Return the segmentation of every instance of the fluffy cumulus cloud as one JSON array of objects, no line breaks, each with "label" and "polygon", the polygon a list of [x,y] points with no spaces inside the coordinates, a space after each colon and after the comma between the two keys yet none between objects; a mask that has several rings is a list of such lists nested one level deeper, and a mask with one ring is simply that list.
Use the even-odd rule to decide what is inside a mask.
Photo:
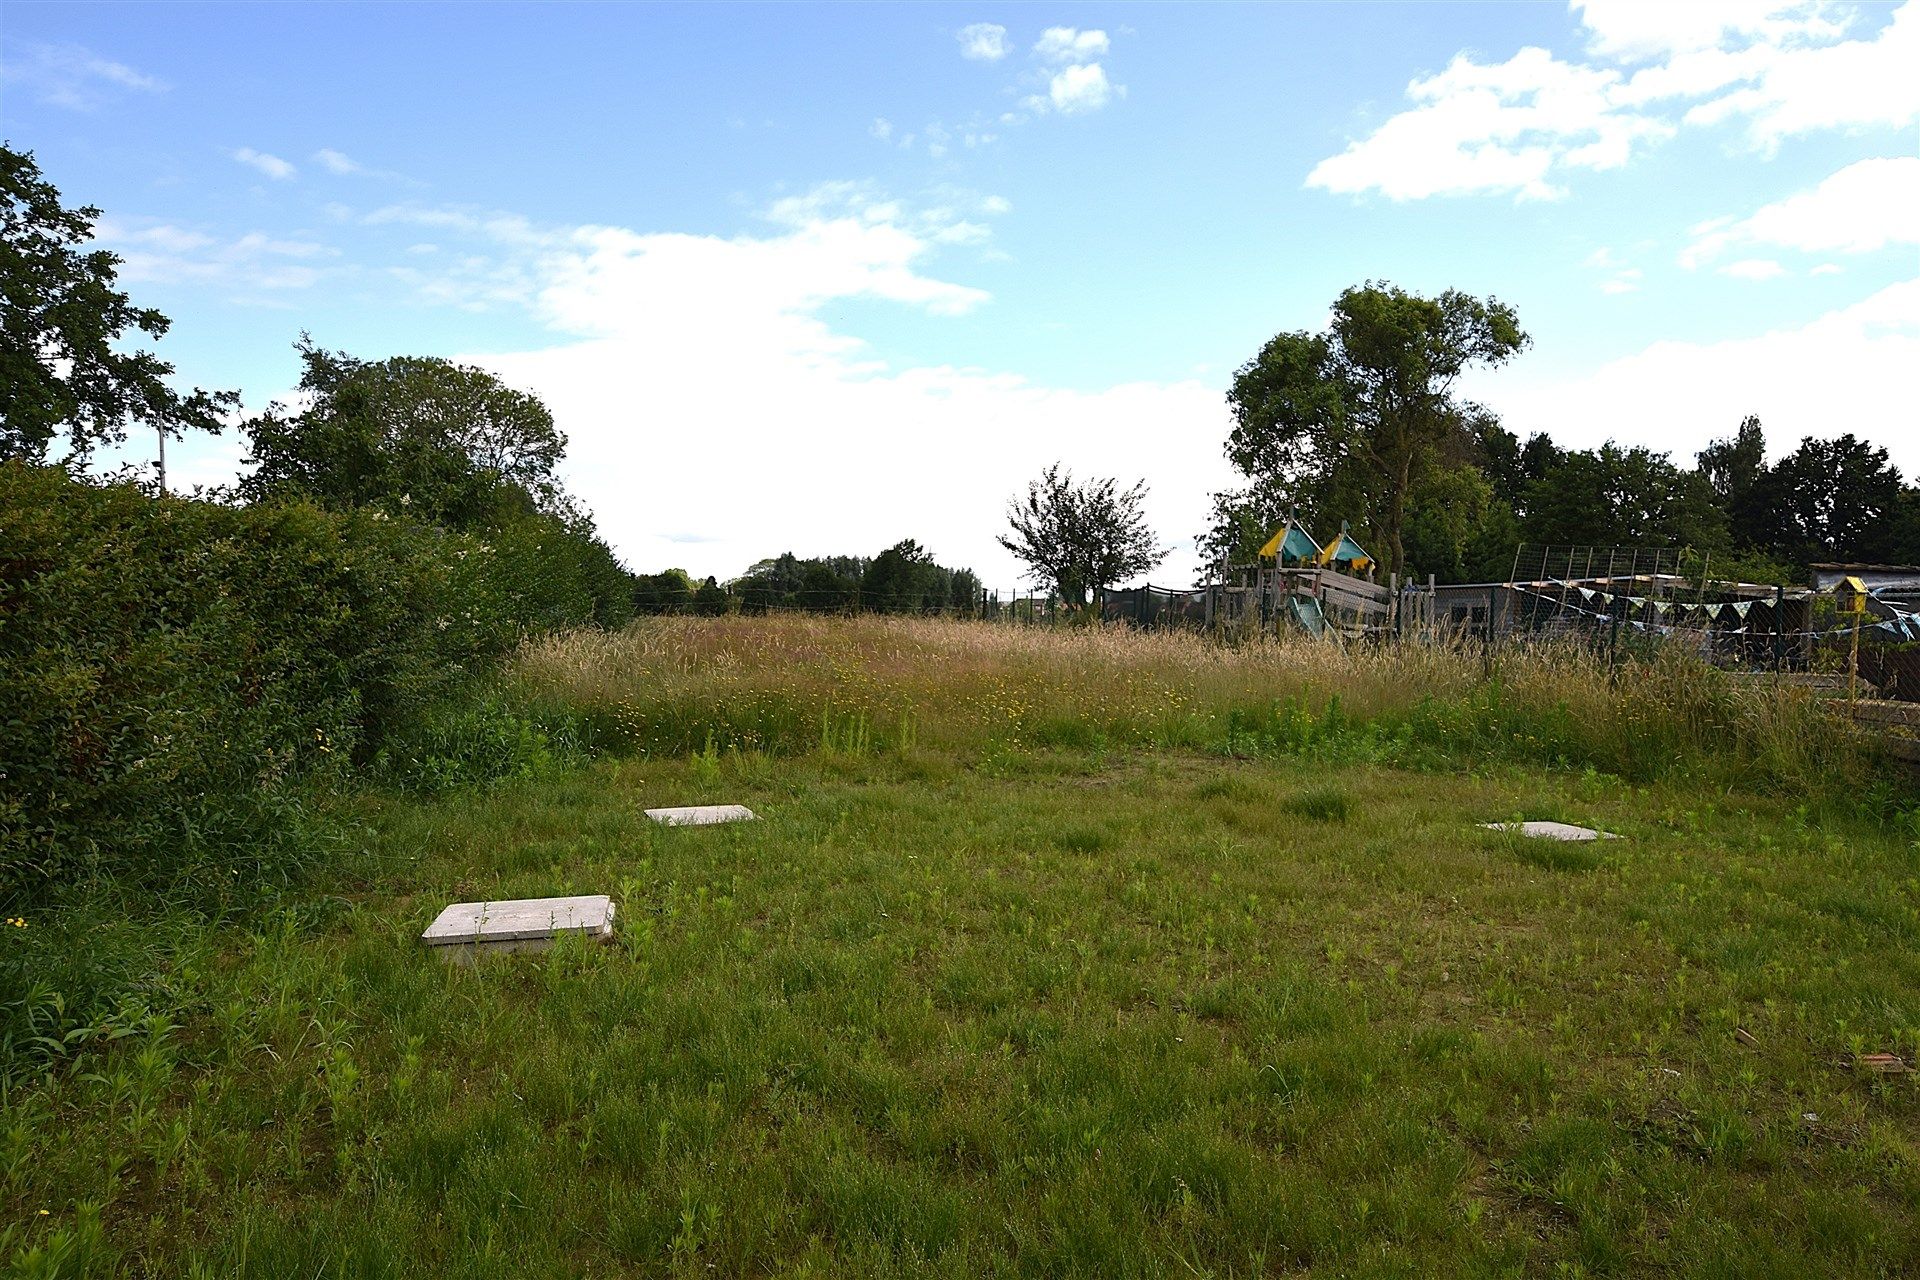
[{"label": "fluffy cumulus cloud", "polygon": [[228,152],[231,158],[274,180],[286,180],[295,176],[297,169],[293,164],[280,157],[248,147],[239,147]]},{"label": "fluffy cumulus cloud", "polygon": [[1920,245],[1920,155],[1864,159],[1835,172],[1815,187],[1764,206],[1746,218],[1719,218],[1693,227],[1693,239],[1680,256],[1682,266],[1698,267],[1733,249],[1760,247],[1815,253],[1868,253],[1891,247]]},{"label": "fluffy cumulus cloud", "polygon": [[1048,98],[1052,108],[1068,115],[1098,110],[1109,102],[1115,91],[1101,64],[1070,65],[1054,74],[1049,83]]},{"label": "fluffy cumulus cloud", "polygon": [[1616,71],[1567,64],[1540,48],[1526,48],[1501,64],[1482,64],[1463,54],[1439,74],[1414,80],[1407,91],[1417,107],[1392,117],[1370,136],[1314,167],[1307,184],[1338,193],[1380,192],[1395,200],[1475,193],[1510,193],[1529,198],[1555,198],[1565,193],[1554,177],[1566,168],[1607,169],[1625,163],[1636,143],[1669,136],[1672,126],[1619,109],[1611,98],[1621,79]]},{"label": "fluffy cumulus cloud", "polygon": [[991,23],[975,23],[961,28],[956,34],[964,58],[981,61],[997,61],[1005,57],[1010,50],[1007,29],[1003,26]]},{"label": "fluffy cumulus cloud", "polygon": [[1101,30],[1080,30],[1068,27],[1053,27],[1045,30],[1034,46],[1034,54],[1044,61],[1056,63],[1081,63],[1104,56],[1111,49],[1108,34]]},{"label": "fluffy cumulus cloud", "polygon": [[25,42],[9,46],[0,68],[0,89],[24,92],[41,103],[80,111],[92,110],[128,93],[162,93],[169,87],[159,79],[80,45],[64,43]]},{"label": "fluffy cumulus cloud", "polygon": [[1662,341],[1576,378],[1528,381],[1521,365],[1479,377],[1469,392],[1501,414],[1508,428],[1524,433],[1546,429],[1565,447],[1590,447],[1621,436],[1622,424],[1632,424],[1632,440],[1656,441],[1684,462],[1712,439],[1728,434],[1744,413],[1760,414],[1774,448],[1790,448],[1801,436],[1862,432],[1889,446],[1903,471],[1920,473],[1920,434],[1903,428],[1913,420],[1910,370],[1920,367],[1920,278],[1888,286],[1855,304],[1831,311],[1803,325],[1714,342]]},{"label": "fluffy cumulus cloud", "polygon": [[[1020,104],[1025,113],[1038,116],[1053,112],[1069,115],[1098,111],[1118,96],[1125,95],[1125,86],[1114,83],[1098,59],[1108,53],[1112,44],[1106,31],[1059,27],[1045,29],[1031,51],[1039,64],[1046,91],[1028,94]],[[1012,124],[1021,117],[1016,113],[1002,118]]]},{"label": "fluffy cumulus cloud", "polygon": [[[1007,497],[1056,459],[1153,484],[1151,518],[1167,541],[1183,541],[1203,524],[1205,494],[1228,482],[1217,451],[1190,442],[1223,438],[1226,426],[1218,390],[1196,383],[1134,383],[1097,390],[1054,389],[1005,372],[948,365],[897,366],[827,316],[845,301],[870,300],[957,318],[990,306],[988,294],[933,270],[953,229],[1003,210],[1005,202],[945,194],[937,207],[913,208],[860,184],[831,184],[777,201],[767,212],[767,233],[725,237],[594,227],[531,232],[517,219],[448,211],[432,225],[472,240],[469,251],[518,261],[532,285],[518,300],[555,333],[543,349],[467,356],[545,399],[570,438],[567,481],[594,511],[604,533],[634,566],[730,575],[766,554],[873,552],[903,537],[916,537],[949,564],[971,564],[997,586],[1012,586],[1016,567],[993,542]],[[1184,561],[1167,565],[1169,581],[1193,569]],[[426,223],[434,210],[413,210],[404,221]]]},{"label": "fluffy cumulus cloud", "polygon": [[1695,0],[1683,5],[1641,0],[1575,0],[1574,8],[1587,34],[1587,58],[1569,61],[1529,47],[1498,63],[1461,53],[1445,70],[1409,83],[1410,106],[1311,170],[1307,185],[1345,194],[1377,192],[1397,201],[1447,195],[1505,194],[1527,199],[1560,197],[1571,172],[1619,167],[1639,148],[1656,144],[1687,128],[1739,125],[1749,145],[1768,151],[1784,137],[1830,128],[1909,128],[1920,116],[1920,0],[1911,0],[1894,10],[1802,2]]}]

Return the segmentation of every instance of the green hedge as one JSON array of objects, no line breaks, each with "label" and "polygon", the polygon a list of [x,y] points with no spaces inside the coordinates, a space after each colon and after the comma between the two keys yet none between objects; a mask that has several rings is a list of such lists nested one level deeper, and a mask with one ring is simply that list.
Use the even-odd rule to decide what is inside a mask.
[{"label": "green hedge", "polygon": [[479,537],[426,528],[371,511],[331,512],[303,502],[242,507],[145,494],[134,486],[83,484],[59,469],[0,464],[0,901],[15,902],[42,889],[99,875],[156,884],[205,867],[227,875],[278,875],[296,854],[274,817],[300,803],[294,782],[363,765],[414,717],[532,632],[621,621],[630,607],[630,582],[600,542],[543,516]]}]

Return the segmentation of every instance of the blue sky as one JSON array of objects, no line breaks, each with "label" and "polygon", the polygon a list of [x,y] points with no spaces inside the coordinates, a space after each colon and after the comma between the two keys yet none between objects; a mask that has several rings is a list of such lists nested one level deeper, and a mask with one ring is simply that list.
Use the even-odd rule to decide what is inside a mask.
[{"label": "blue sky", "polygon": [[[1048,462],[1150,482],[1155,527],[1177,550],[1156,579],[1185,580],[1208,492],[1226,484],[1222,391],[1233,369],[1277,330],[1319,327],[1339,289],[1367,279],[1496,295],[1516,306],[1535,348],[1471,388],[1516,428],[1584,446],[1609,438],[1690,453],[1757,412],[1780,449],[1807,433],[1860,432],[1920,471],[1920,134],[1920,0],[1899,5],[1721,3],[882,6],[41,4],[12,0],[0,33],[0,128],[74,200],[98,205],[129,290],[176,322],[160,348],[188,382],[241,389],[254,409],[288,392],[298,333],[359,355],[438,354],[476,361],[546,398],[573,442],[568,477],[631,564],[729,575],[776,551],[869,553],[908,535],[1008,586],[1016,568],[992,542],[1006,498]],[[177,477],[210,481],[234,474],[238,445],[223,438],[175,450]]]}]

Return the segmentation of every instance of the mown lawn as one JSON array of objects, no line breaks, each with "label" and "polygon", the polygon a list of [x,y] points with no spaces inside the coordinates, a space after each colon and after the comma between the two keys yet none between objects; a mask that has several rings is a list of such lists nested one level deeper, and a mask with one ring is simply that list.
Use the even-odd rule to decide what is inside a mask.
[{"label": "mown lawn", "polygon": [[[174,1029],[96,1053],[72,1073],[7,1098],[4,1206],[16,1273],[247,1276],[982,1275],[1884,1275],[1920,1273],[1920,1087],[1841,1065],[1854,1052],[1920,1050],[1920,855],[1909,832],[1810,817],[1796,803],[1507,765],[1453,773],[1162,752],[992,750],[973,762],[906,749],[885,754],[633,760],[426,802],[367,803],[365,852],[345,875],[249,930],[218,934],[181,979],[197,996]],[[414,937],[448,900],[608,892],[621,904],[617,942],[452,968],[424,955]],[[1601,846],[1537,846],[1474,826],[1510,816],[1585,821],[1627,837]],[[657,829],[640,815],[649,804],[748,802],[765,820],[729,828]]]}]

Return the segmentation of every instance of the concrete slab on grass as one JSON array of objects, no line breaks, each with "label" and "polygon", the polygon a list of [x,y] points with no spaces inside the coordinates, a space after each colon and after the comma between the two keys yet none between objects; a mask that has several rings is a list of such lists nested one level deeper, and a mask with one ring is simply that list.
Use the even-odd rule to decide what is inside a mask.
[{"label": "concrete slab on grass", "polygon": [[710,825],[738,821],[755,820],[758,816],[747,806],[734,805],[711,805],[646,809],[645,814],[656,823],[673,826]]},{"label": "concrete slab on grass", "polygon": [[616,908],[607,895],[457,903],[444,909],[420,938],[444,959],[470,963],[475,956],[488,953],[545,950],[562,934],[578,934],[594,938],[610,937]]},{"label": "concrete slab on grass", "polygon": [[1552,821],[1527,821],[1523,822],[1501,822],[1479,824],[1485,829],[1517,833],[1529,837],[1568,842],[1579,842],[1620,839],[1618,835],[1578,826]]}]

